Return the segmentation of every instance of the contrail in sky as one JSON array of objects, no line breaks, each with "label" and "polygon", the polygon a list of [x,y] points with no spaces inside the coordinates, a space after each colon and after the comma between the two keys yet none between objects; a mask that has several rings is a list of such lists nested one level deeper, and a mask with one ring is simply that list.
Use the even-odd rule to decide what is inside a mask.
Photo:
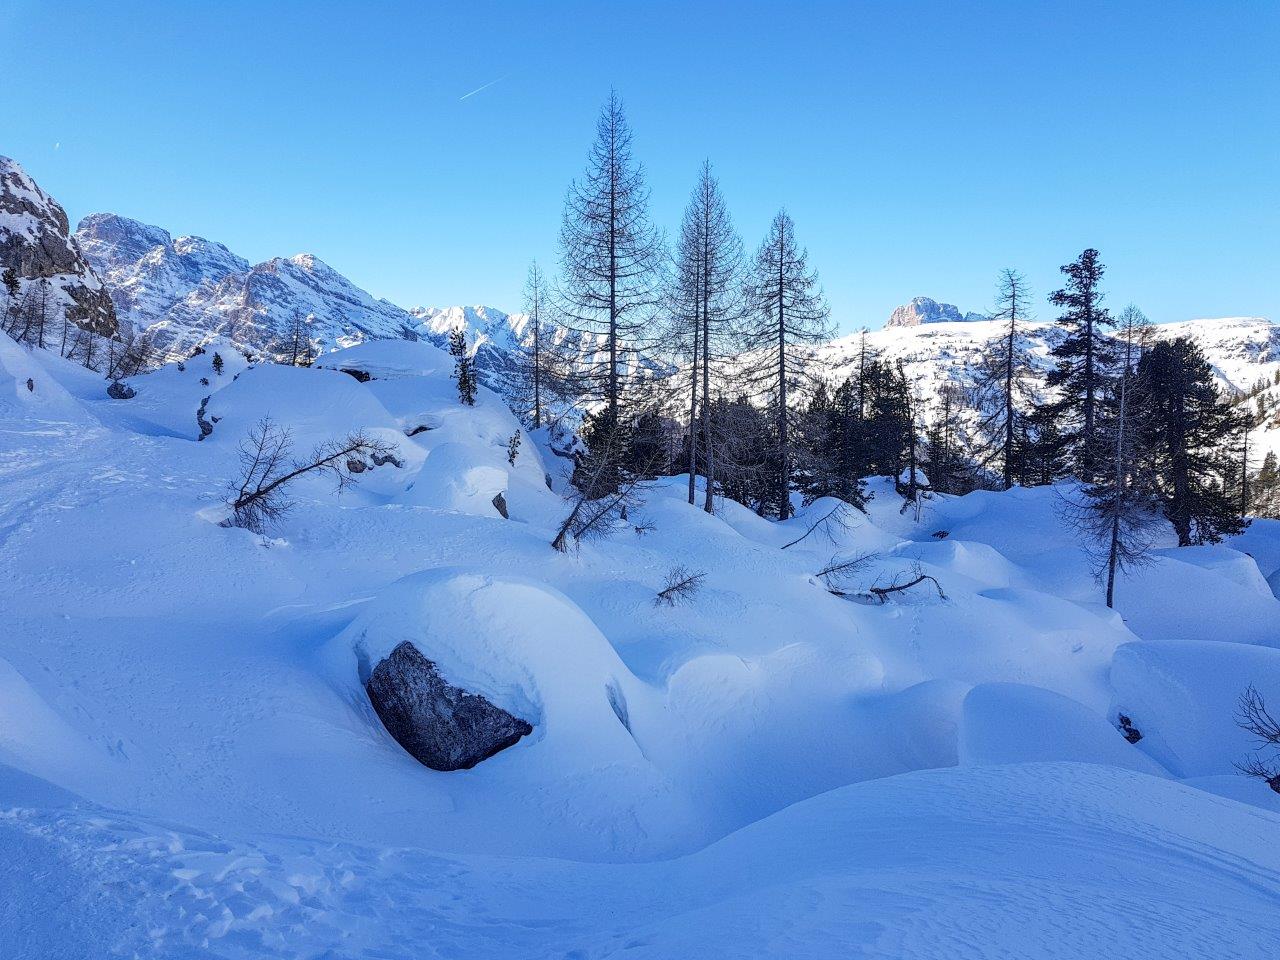
[{"label": "contrail in sky", "polygon": [[495,84],[503,80],[507,77],[504,75],[477,88],[465,94],[459,98],[459,102],[463,101],[477,94],[482,92]]}]

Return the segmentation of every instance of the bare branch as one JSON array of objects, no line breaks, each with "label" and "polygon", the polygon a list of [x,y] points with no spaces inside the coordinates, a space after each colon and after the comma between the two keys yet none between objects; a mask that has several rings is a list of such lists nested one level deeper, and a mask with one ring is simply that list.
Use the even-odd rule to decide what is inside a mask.
[{"label": "bare branch", "polygon": [[681,564],[675,564],[667,573],[663,589],[658,592],[654,599],[655,606],[667,605],[672,607],[681,602],[692,599],[701,587],[705,577],[705,572],[693,571]]},{"label": "bare branch", "polygon": [[292,440],[289,432],[267,417],[258,422],[242,443],[240,449],[241,476],[232,485],[226,501],[233,513],[227,524],[262,533],[281,520],[295,504],[286,495],[287,486],[307,473],[327,474],[333,479],[339,493],[355,482],[355,475],[388,463],[399,465],[395,446],[385,441],[373,439],[358,431],[342,439],[323,442],[305,460],[291,460]]}]

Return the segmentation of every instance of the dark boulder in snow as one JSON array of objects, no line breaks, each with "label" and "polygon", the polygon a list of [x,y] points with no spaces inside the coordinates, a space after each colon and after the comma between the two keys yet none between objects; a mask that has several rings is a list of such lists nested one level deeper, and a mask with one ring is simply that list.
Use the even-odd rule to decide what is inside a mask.
[{"label": "dark boulder in snow", "polygon": [[493,505],[500,515],[505,519],[509,519],[509,512],[507,502],[503,493],[499,492],[492,500]]},{"label": "dark boulder in snow", "polygon": [[478,695],[453,686],[443,679],[435,663],[424,656],[411,642],[401,643],[373,669],[366,687],[371,703],[387,730],[412,756],[431,769],[445,771],[470,768],[513,744],[532,731],[532,726]]},{"label": "dark boulder in snow", "polygon": [[131,399],[136,396],[136,391],[129,386],[119,381],[114,381],[107,387],[107,393],[110,398],[118,400],[126,400]]}]

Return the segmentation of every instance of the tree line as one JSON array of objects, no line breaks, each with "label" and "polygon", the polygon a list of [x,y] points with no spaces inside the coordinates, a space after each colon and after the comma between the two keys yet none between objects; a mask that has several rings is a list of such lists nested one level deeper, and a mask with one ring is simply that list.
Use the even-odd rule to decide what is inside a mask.
[{"label": "tree line", "polygon": [[1099,574],[1113,586],[1116,571],[1141,561],[1158,525],[1168,522],[1181,544],[1213,543],[1245,526],[1250,492],[1277,474],[1274,457],[1264,462],[1265,478],[1250,473],[1244,451],[1252,420],[1218,390],[1199,346],[1188,339],[1158,339],[1136,306],[1114,316],[1106,305],[1101,254],[1090,247],[1061,269],[1063,285],[1048,296],[1060,330],[1046,371],[1038,370],[1028,347],[1033,296],[1020,272],[1007,268],[999,275],[992,317],[1001,333],[987,342],[977,365],[960,381],[946,384],[925,402],[902,365],[876,355],[863,331],[850,373],[833,383],[815,348],[833,335],[829,309],[791,216],[780,209],[754,253],[747,255],[710,162],[701,165],[673,245],[650,220],[648,190],[621,102],[611,94],[601,113],[584,172],[567,191],[561,230],[559,276],[551,280],[536,263],[529,270],[514,406],[533,429],[551,426],[564,410],[584,411],[574,480],[590,501],[612,496],[639,478],[686,473],[689,502],[714,512],[716,497],[729,497],[779,520],[790,517],[794,503],[832,495],[860,508],[867,501],[866,477],[889,476],[909,503],[929,491],[952,493],[1077,481],[1073,515],[1098,549]]}]

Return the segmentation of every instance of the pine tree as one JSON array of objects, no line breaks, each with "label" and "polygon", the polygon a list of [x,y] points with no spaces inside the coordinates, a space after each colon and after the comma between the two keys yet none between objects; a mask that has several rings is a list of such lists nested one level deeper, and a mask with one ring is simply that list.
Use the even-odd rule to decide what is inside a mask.
[{"label": "pine tree", "polygon": [[926,432],[925,448],[927,455],[925,470],[931,491],[956,495],[966,493],[973,489],[972,467],[963,452],[964,446],[961,423],[961,413],[967,406],[964,388],[954,382],[947,382],[941,387],[937,400],[936,411]]},{"label": "pine tree", "polygon": [[1009,489],[1015,482],[1019,422],[1030,397],[1029,383],[1032,373],[1022,329],[1030,318],[1030,292],[1022,274],[1007,268],[999,275],[995,308],[990,318],[1000,323],[1003,333],[986,346],[974,378],[974,393],[979,415],[978,430],[987,452],[984,462],[998,461],[1003,489]]},{"label": "pine tree", "polygon": [[477,385],[474,368],[474,361],[469,355],[464,331],[460,328],[454,328],[449,335],[449,353],[454,357],[455,365],[452,376],[457,382],[460,403],[467,405],[475,405]]},{"label": "pine tree", "polygon": [[570,327],[601,343],[600,358],[581,371],[585,400],[605,403],[610,424],[620,425],[626,384],[624,373],[647,335],[652,337],[651,322],[662,298],[665,250],[661,236],[648,218],[648,192],[641,167],[633,159],[631,149],[632,136],[617,95],[611,93],[598,121],[585,175],[569,187],[560,237],[563,280],[561,309]]},{"label": "pine tree", "polygon": [[698,451],[700,445],[706,485],[703,509],[712,513],[716,477],[712,393],[713,367],[718,368],[724,358],[734,330],[744,316],[742,244],[733,227],[727,208],[709,162],[704,161],[695,190],[686,208],[678,243],[673,314],[678,328],[673,342],[692,346],[689,423],[690,427],[689,449],[690,499],[693,503],[693,478],[698,466]]},{"label": "pine tree", "polygon": [[1252,475],[1250,482],[1250,498],[1251,510],[1255,516],[1280,519],[1280,461],[1274,451],[1268,451],[1258,471]]},{"label": "pine tree", "polygon": [[1231,447],[1239,429],[1237,416],[1215,387],[1211,369],[1197,345],[1186,337],[1156,343],[1139,361],[1139,376],[1150,398],[1154,446],[1153,463],[1166,518],[1173,524],[1180,546],[1218,542],[1225,536],[1239,534],[1249,522],[1238,515],[1238,502],[1233,492],[1237,467]]},{"label": "pine tree", "polygon": [[214,373],[220,376],[223,372],[224,368],[224,363],[223,359],[219,353],[215,351],[211,362]]},{"label": "pine tree", "polygon": [[1059,423],[1067,453],[1077,476],[1086,482],[1095,478],[1094,463],[1099,454],[1097,432],[1098,407],[1114,357],[1113,343],[1103,332],[1113,321],[1102,304],[1101,279],[1105,271],[1097,250],[1089,247],[1075,261],[1060,268],[1067,279],[1065,286],[1050,295],[1050,303],[1064,309],[1057,322],[1067,331],[1067,336],[1051,351],[1058,365],[1047,377],[1047,386],[1058,390],[1058,398],[1052,405],[1053,415]]},{"label": "pine tree", "polygon": [[745,347],[759,362],[747,375],[751,386],[770,394],[777,439],[775,490],[777,517],[786,520],[791,514],[790,494],[793,451],[792,447],[793,397],[799,387],[812,377],[812,346],[830,337],[829,313],[816,276],[807,265],[807,252],[797,246],[792,219],[783,210],[774,217],[769,233],[754,258],[749,285],[754,320],[745,334]]}]

